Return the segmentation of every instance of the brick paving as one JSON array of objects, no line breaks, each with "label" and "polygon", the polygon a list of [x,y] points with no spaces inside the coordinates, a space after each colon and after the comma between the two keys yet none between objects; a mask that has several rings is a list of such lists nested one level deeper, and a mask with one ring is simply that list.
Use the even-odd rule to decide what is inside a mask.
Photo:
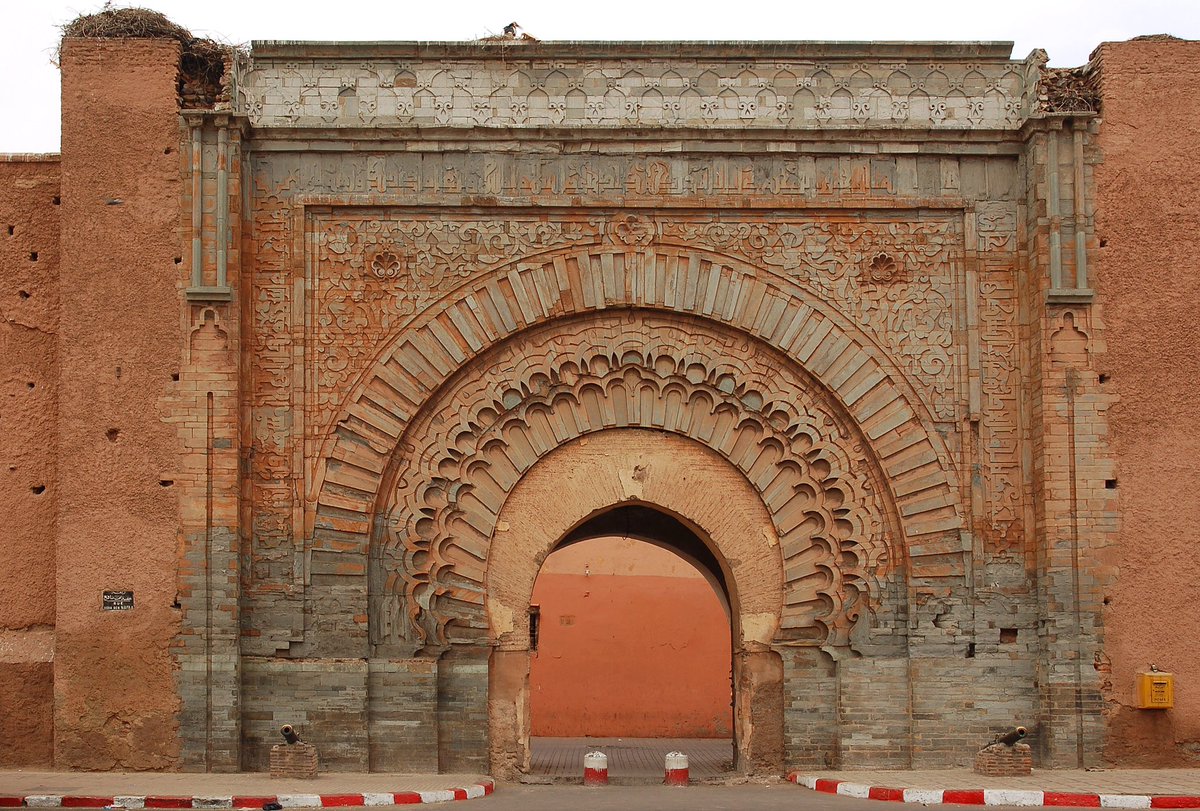
[{"label": "brick paving", "polygon": [[598,750],[608,756],[609,778],[642,777],[662,777],[664,770],[664,759],[667,752],[680,751],[688,756],[690,776],[694,779],[717,777],[732,770],[733,749],[731,739],[713,739],[579,738],[533,737],[531,741],[531,773],[538,775],[556,777],[582,776],[583,757],[586,753]]}]

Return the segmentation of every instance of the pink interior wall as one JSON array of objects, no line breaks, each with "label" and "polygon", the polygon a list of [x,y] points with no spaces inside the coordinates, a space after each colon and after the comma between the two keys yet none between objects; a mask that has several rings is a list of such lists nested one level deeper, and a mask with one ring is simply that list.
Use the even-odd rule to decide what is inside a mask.
[{"label": "pink interior wall", "polygon": [[728,737],[731,733],[730,632],[729,618],[712,585],[692,566],[672,553],[636,540],[605,538],[578,543],[555,552],[547,559],[535,586],[533,602],[540,607],[541,625],[539,645],[531,669],[532,733],[537,736],[592,737]]}]

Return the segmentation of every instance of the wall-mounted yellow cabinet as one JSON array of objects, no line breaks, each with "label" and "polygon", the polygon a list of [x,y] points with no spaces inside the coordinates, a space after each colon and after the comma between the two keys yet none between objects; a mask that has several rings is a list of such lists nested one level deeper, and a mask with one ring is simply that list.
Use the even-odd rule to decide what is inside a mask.
[{"label": "wall-mounted yellow cabinet", "polygon": [[1173,674],[1159,671],[1137,673],[1135,688],[1137,707],[1144,709],[1168,709],[1173,707],[1174,699],[1174,679]]}]

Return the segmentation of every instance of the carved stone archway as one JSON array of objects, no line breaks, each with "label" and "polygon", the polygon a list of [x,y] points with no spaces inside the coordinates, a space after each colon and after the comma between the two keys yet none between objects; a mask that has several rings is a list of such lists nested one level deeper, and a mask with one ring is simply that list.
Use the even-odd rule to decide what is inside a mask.
[{"label": "carved stone archway", "polygon": [[777,637],[784,597],[783,563],[772,520],[755,487],[728,460],[701,442],[663,431],[640,428],[610,428],[565,442],[540,459],[513,488],[499,514],[486,581],[486,604],[489,629],[497,644],[491,658],[489,716],[490,765],[494,773],[507,776],[527,770],[529,759],[529,637],[526,613],[541,564],[560,541],[585,520],[621,503],[648,504],[683,521],[708,546],[721,567],[729,597],[732,623],[736,768],[745,772],[777,773],[783,764],[782,665],[769,645]]},{"label": "carved stone archway", "polygon": [[789,358],[853,429],[878,463],[880,489],[888,490],[898,517],[897,536],[909,547],[914,577],[963,577],[962,516],[957,513],[958,485],[948,451],[933,425],[926,405],[878,341],[796,281],[747,265],[743,260],[694,249],[655,244],[638,253],[620,242],[539,254],[480,274],[415,316],[393,343],[381,351],[358,379],[318,454],[305,533],[315,550],[344,551],[349,536],[366,539],[381,508],[379,495],[389,489],[382,479],[411,424],[448,385],[446,379],[478,362],[483,353],[536,327],[575,316],[633,308],[675,316],[683,314],[722,326],[744,343],[738,354],[754,344]]},{"label": "carved stone archway", "polygon": [[[529,476],[560,449],[623,431],[669,438],[706,453],[739,484],[705,488],[719,512],[727,492],[743,491],[761,514],[753,526],[718,542],[723,527],[698,514],[693,488],[648,499],[699,527],[729,562],[731,579],[739,585],[734,625],[740,764],[744,770],[777,769],[782,761],[782,735],[754,733],[782,729],[782,660],[767,645],[846,647],[878,632],[892,641],[905,635],[907,563],[902,519],[869,438],[822,382],[795,361],[752,337],[702,318],[627,308],[535,325],[483,354],[447,380],[408,424],[382,469],[368,560],[371,654],[382,659],[466,657],[477,670],[491,649],[490,702],[474,687],[475,718],[508,701],[502,716],[523,719],[528,643],[524,619],[537,564],[573,526],[619,498],[593,504],[584,497],[522,556],[528,581],[506,592],[506,555],[504,510]],[[490,743],[491,768],[504,774],[525,767],[523,728],[520,724]],[[545,505],[561,498],[551,486],[538,493]],[[705,467],[683,458],[680,467]],[[743,548],[747,536],[761,548]],[[637,480],[636,463],[625,475]]]},{"label": "carved stone archway", "polygon": [[402,656],[490,638],[482,600],[499,512],[515,486],[539,460],[566,442],[612,428],[649,428],[684,436],[711,449],[739,471],[764,505],[782,557],[785,586],[778,637],[782,641],[845,645],[856,623],[892,625],[894,615],[878,616],[885,582],[902,562],[899,521],[882,473],[865,437],[803,368],[778,353],[719,326],[684,317],[626,311],[548,324],[494,350],[450,381],[412,423],[383,474],[370,557],[371,630],[374,655]]}]

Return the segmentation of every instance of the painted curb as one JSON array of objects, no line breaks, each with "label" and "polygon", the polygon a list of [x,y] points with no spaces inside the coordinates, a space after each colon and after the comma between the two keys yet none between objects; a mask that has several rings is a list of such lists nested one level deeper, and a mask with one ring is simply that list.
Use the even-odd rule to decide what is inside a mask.
[{"label": "painted curb", "polygon": [[467,787],[428,791],[409,791],[374,793],[248,795],[223,796],[205,795],[189,796],[121,795],[0,795],[0,808],[104,808],[108,806],[119,806],[129,809],[261,809],[264,804],[274,802],[286,808],[408,805],[473,799],[493,794],[495,782],[490,779]]},{"label": "painted curb", "polygon": [[878,786],[821,778],[794,772],[787,775],[790,781],[815,791],[852,797],[896,802],[929,804],[961,804],[995,806],[1148,809],[1152,808],[1175,809],[1200,808],[1200,795],[1137,795],[1063,792],[1015,789],[927,789]]}]

